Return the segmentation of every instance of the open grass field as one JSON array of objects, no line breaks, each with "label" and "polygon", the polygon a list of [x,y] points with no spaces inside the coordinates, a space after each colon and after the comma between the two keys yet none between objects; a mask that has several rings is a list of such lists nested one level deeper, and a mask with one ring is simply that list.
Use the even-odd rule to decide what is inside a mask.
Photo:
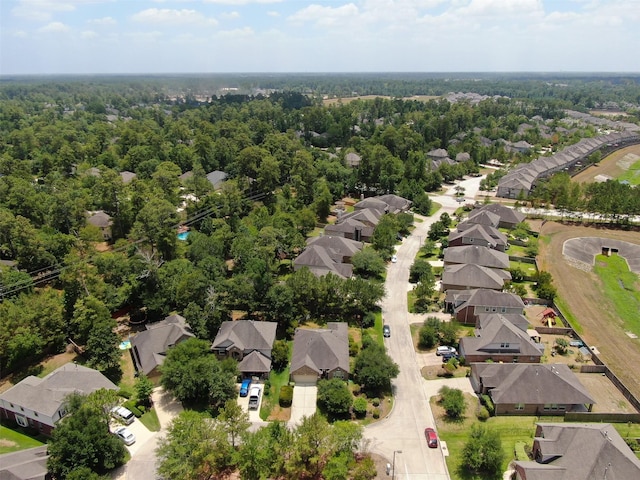
[{"label": "open grass field", "polygon": [[[565,225],[554,222],[545,222],[541,229],[540,251],[538,257],[540,269],[551,273],[558,292],[558,302],[563,312],[572,320],[574,327],[589,345],[597,347],[600,357],[636,397],[640,398],[640,377],[632,366],[640,365],[640,340],[627,335],[628,327],[622,317],[617,313],[615,304],[619,297],[612,297],[605,292],[602,281],[595,271],[586,272],[573,267],[563,258],[562,251],[563,242],[571,238],[593,236],[597,237],[612,238],[640,245],[640,233],[594,227]],[[636,308],[635,317],[639,316]]]},{"label": "open grass field", "polygon": [[590,183],[596,181],[595,178],[599,175],[604,175],[613,178],[622,179],[626,179],[625,175],[633,176],[634,171],[636,174],[637,182],[640,182],[640,175],[637,170],[640,166],[633,160],[634,156],[640,156],[640,145],[633,145],[614,152],[603,159],[599,162],[598,166],[592,166],[572,177],[572,181],[580,183]]}]

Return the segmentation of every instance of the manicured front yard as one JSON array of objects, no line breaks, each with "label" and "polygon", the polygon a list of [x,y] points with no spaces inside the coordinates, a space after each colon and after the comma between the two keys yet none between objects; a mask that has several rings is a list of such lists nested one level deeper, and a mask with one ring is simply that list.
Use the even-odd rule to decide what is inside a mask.
[{"label": "manicured front yard", "polygon": [[43,445],[44,443],[32,437],[15,430],[13,430],[4,426],[0,426],[0,454],[8,453],[25,449],[36,447]]},{"label": "manicured front yard", "polygon": [[[438,434],[442,441],[446,442],[449,452],[447,463],[452,480],[489,480],[481,476],[473,475],[461,470],[463,448],[467,441],[471,425],[475,423],[480,423],[475,416],[478,401],[475,396],[464,394],[467,402],[467,409],[464,420],[457,422],[453,422],[446,419],[443,409],[437,403],[437,397],[432,398],[430,402],[436,421]],[[532,416],[504,416],[502,417],[492,417],[483,423],[489,430],[496,431],[500,436],[505,454],[502,471],[506,471],[510,462],[515,458],[516,444],[521,441],[530,447],[533,443],[533,438],[535,431],[535,423],[541,421],[540,417]],[[546,417],[542,421],[549,422],[562,421],[562,418]]]},{"label": "manicured front yard", "polygon": [[156,432],[160,431],[161,426],[155,409],[150,409],[142,415],[139,419],[142,424],[146,426],[149,431]]},{"label": "manicured front yard", "polygon": [[279,395],[281,386],[288,385],[290,373],[288,365],[282,372],[271,371],[269,379],[271,386],[267,395],[267,391],[263,396],[260,412],[260,418],[264,420],[280,420],[285,421],[289,420],[290,413],[290,409],[286,409],[286,411],[279,406]]}]

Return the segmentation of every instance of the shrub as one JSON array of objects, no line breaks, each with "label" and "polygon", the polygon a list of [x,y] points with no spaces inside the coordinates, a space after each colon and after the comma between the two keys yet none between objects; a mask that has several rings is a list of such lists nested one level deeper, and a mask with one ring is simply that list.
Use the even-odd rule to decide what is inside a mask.
[{"label": "shrub", "polygon": [[271,384],[270,379],[266,379],[264,383],[264,386],[263,393],[266,397],[267,396],[270,394]]},{"label": "shrub", "polygon": [[293,393],[293,386],[285,385],[280,388],[279,401],[279,405],[284,408],[290,407],[292,403]]},{"label": "shrub", "polygon": [[125,402],[124,402],[123,406],[132,412],[137,418],[141,417],[143,413],[142,413],[133,400],[129,400]]},{"label": "shrub", "polygon": [[352,408],[354,415],[358,418],[362,418],[366,415],[368,404],[366,398],[359,397],[354,400]]},{"label": "shrub", "polygon": [[359,352],[359,346],[356,341],[355,341],[351,335],[349,335],[349,356],[351,357],[355,357]]},{"label": "shrub", "polygon": [[378,407],[380,404],[380,399],[378,398],[373,398],[372,400],[372,404],[374,407]]},{"label": "shrub", "polygon": [[440,403],[445,410],[447,416],[452,419],[456,419],[460,418],[464,415],[466,408],[466,402],[462,390],[444,386],[439,390],[440,398]]},{"label": "shrub", "polygon": [[484,394],[480,396],[481,403],[486,407],[490,415],[493,416],[495,413],[495,407],[489,395],[485,394]]},{"label": "shrub", "polygon": [[380,410],[378,408],[374,408],[376,409],[373,409],[372,415],[374,419],[379,419],[380,415]]},{"label": "shrub", "polygon": [[129,399],[133,396],[133,392],[130,387],[122,387],[124,388],[120,388],[118,392],[118,396],[125,397],[123,398]]},{"label": "shrub", "polygon": [[481,406],[478,410],[477,415],[478,420],[482,421],[486,421],[490,418],[490,414],[488,410],[485,406]]},{"label": "shrub", "polygon": [[367,312],[364,316],[362,322],[362,328],[370,328],[374,326],[375,322],[375,314],[372,312]]}]

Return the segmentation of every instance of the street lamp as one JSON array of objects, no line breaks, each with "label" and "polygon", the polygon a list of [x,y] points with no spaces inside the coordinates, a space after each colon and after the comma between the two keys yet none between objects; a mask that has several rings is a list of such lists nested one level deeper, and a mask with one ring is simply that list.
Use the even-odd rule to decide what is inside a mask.
[{"label": "street lamp", "polygon": [[394,450],[393,454],[392,473],[392,480],[395,480],[395,463],[396,453],[402,453],[402,450]]}]

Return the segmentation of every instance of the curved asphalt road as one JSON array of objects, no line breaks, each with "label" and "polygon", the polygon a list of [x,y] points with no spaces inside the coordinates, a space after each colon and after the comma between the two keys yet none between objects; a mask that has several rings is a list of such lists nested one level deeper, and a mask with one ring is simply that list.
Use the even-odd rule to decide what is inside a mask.
[{"label": "curved asphalt road", "polygon": [[[386,283],[386,295],[381,305],[384,322],[391,326],[391,337],[385,340],[388,354],[399,365],[400,375],[391,383],[394,390],[394,408],[387,418],[364,429],[364,438],[370,440],[370,450],[389,459],[389,463],[393,463],[394,451],[403,451],[395,455],[395,479],[412,480],[424,479],[433,480],[449,480],[449,475],[441,448],[428,448],[424,434],[425,427],[435,427],[434,419],[430,408],[426,385],[421,375],[410,333],[407,296],[409,270],[422,243],[426,238],[430,227],[444,211],[451,215],[459,205],[454,198],[455,190],[452,188],[444,195],[431,198],[442,205],[442,209],[430,217],[415,216],[423,222],[416,222],[416,227],[410,236],[406,238],[397,250],[397,263],[391,264],[388,269]],[[465,198],[472,203],[481,178],[471,178],[456,184],[465,187]]]}]

